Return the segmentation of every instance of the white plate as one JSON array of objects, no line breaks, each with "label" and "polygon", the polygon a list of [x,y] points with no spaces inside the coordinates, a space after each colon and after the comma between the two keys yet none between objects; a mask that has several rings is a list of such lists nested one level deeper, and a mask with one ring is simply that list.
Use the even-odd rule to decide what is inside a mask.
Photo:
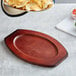
[{"label": "white plate", "polygon": [[74,21],[71,16],[69,17],[68,17],[61,22],[57,25],[56,24],[56,28],[62,31],[74,36],[76,36],[76,28],[74,24]]}]

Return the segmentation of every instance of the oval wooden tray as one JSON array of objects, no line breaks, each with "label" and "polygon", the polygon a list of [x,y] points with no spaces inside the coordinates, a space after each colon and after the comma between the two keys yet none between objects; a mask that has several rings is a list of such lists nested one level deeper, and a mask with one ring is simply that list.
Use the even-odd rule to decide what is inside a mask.
[{"label": "oval wooden tray", "polygon": [[16,55],[20,58],[34,64],[45,66],[49,66],[53,67],[51,66],[56,66],[58,64],[67,57],[68,54],[67,53],[65,49],[58,41],[51,37],[45,34],[39,32],[28,30],[23,30],[19,29],[21,30],[17,30],[10,35],[5,38],[5,42],[9,49]]}]

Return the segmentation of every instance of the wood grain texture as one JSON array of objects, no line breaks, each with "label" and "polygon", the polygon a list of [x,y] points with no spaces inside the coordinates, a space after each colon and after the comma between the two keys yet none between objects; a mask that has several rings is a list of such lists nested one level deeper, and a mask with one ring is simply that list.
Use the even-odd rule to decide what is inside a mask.
[{"label": "wood grain texture", "polygon": [[63,60],[67,57],[68,54],[67,53],[65,49],[58,41],[51,37],[45,34],[39,32],[28,30],[23,30],[19,29],[21,30],[17,30],[13,33],[5,38],[5,42],[9,49],[16,55],[20,58],[34,64],[45,66],[50,66],[52,67],[57,65]]}]

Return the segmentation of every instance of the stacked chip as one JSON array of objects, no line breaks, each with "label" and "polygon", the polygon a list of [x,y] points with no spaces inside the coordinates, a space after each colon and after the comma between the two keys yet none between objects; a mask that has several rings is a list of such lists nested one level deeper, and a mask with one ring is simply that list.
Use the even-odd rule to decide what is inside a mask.
[{"label": "stacked chip", "polygon": [[53,6],[53,1],[51,0],[4,0],[4,3],[12,7],[23,10],[30,11],[39,11],[44,10]]}]

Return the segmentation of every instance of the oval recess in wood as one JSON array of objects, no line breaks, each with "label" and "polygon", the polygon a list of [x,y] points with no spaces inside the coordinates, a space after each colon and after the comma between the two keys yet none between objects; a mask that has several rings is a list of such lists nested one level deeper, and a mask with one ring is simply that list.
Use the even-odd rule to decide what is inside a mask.
[{"label": "oval recess in wood", "polygon": [[28,30],[18,29],[20,30],[17,30],[5,38],[5,42],[9,49],[17,56],[22,59],[34,64],[45,66],[50,66],[52,67],[57,65],[64,60],[67,56],[68,55],[64,47],[55,39],[50,36],[47,35],[39,32]]}]

